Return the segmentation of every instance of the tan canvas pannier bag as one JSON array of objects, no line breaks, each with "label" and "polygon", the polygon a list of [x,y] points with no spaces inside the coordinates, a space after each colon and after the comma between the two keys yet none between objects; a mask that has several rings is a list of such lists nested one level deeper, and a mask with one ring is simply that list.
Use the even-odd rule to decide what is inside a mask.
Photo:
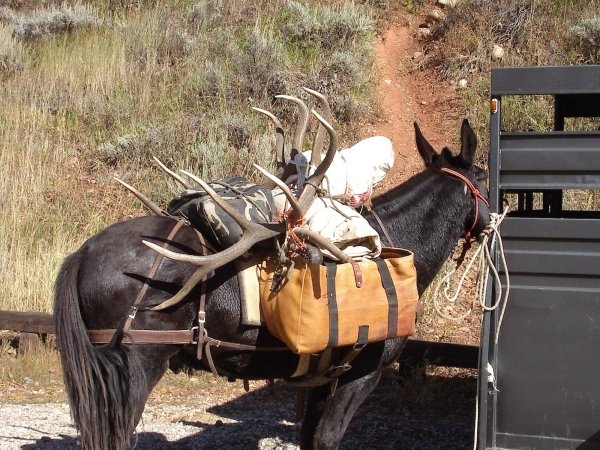
[{"label": "tan canvas pannier bag", "polygon": [[269,331],[288,345],[291,350],[299,354],[317,353],[326,349],[355,344],[366,335],[368,343],[395,337],[411,335],[415,330],[415,319],[418,296],[416,281],[416,273],[411,252],[399,249],[384,249],[380,258],[358,262],[358,277],[352,264],[339,264],[329,263],[318,266],[308,266],[301,257],[295,260],[295,267],[290,279],[277,291],[271,291],[276,264],[273,259],[268,259],[261,264],[259,277],[261,310]]}]

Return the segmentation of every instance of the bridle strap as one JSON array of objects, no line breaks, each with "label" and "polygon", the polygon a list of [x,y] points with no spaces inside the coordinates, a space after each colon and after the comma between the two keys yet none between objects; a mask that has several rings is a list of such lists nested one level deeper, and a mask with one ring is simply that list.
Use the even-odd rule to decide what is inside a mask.
[{"label": "bridle strap", "polygon": [[380,217],[374,209],[371,209],[370,213],[371,212],[373,216],[376,220],[378,224],[385,236],[388,242],[388,246],[393,247],[395,247],[393,239],[390,236],[383,222]]},{"label": "bridle strap", "polygon": [[489,208],[490,205],[488,199],[484,197],[474,184],[464,175],[452,169],[443,167],[439,170],[463,181],[470,191],[473,196],[475,200],[475,213],[473,223],[469,230],[465,234],[465,239],[470,239],[472,231],[474,230],[477,224],[479,212],[479,200],[483,201],[484,204]]}]

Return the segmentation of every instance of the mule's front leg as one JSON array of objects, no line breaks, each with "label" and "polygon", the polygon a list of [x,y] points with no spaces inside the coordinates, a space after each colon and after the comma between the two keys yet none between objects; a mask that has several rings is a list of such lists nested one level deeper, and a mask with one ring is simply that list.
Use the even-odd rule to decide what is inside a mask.
[{"label": "mule's front leg", "polygon": [[357,379],[345,383],[342,378],[333,396],[329,385],[314,388],[309,391],[308,400],[304,420],[301,427],[301,446],[303,450],[313,449],[317,450],[336,449],[340,442],[352,417],[363,402],[374,389],[379,381],[381,373],[380,367],[376,371]]}]

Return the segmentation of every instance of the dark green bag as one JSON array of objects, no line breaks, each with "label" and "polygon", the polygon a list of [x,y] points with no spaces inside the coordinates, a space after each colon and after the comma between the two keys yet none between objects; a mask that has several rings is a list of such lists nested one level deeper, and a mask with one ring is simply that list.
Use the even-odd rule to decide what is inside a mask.
[{"label": "dark green bag", "polygon": [[[203,188],[197,186],[184,192],[170,202],[167,208],[169,214],[185,217],[216,246],[222,249],[231,246],[241,238],[242,231],[238,224],[220,207],[216,204]],[[265,186],[252,183],[242,177],[235,177],[218,180],[214,180],[208,183],[217,193],[247,219],[253,222],[263,223],[272,221],[274,216],[274,204],[271,190]]]}]

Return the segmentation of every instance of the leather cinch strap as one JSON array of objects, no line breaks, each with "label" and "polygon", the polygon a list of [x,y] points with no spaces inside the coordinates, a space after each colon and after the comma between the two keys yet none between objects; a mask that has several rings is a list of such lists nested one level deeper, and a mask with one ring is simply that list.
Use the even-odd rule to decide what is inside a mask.
[{"label": "leather cinch strap", "polygon": [[[123,333],[127,333],[129,330],[137,312],[138,306],[141,302],[147,291],[151,281],[156,274],[161,263],[164,258],[160,253],[156,255],[153,265],[150,270],[138,295],[131,306],[132,311],[128,316],[123,328]],[[184,224],[184,220],[178,220],[168,236],[162,247],[166,249],[179,230]]]},{"label": "leather cinch strap", "polygon": [[[197,336],[195,336],[195,330],[129,330],[123,338],[122,343],[127,344],[187,344],[195,342]],[[91,342],[98,344],[105,344],[111,341],[115,331],[114,329],[106,329],[104,330],[89,330],[88,332]]]}]

